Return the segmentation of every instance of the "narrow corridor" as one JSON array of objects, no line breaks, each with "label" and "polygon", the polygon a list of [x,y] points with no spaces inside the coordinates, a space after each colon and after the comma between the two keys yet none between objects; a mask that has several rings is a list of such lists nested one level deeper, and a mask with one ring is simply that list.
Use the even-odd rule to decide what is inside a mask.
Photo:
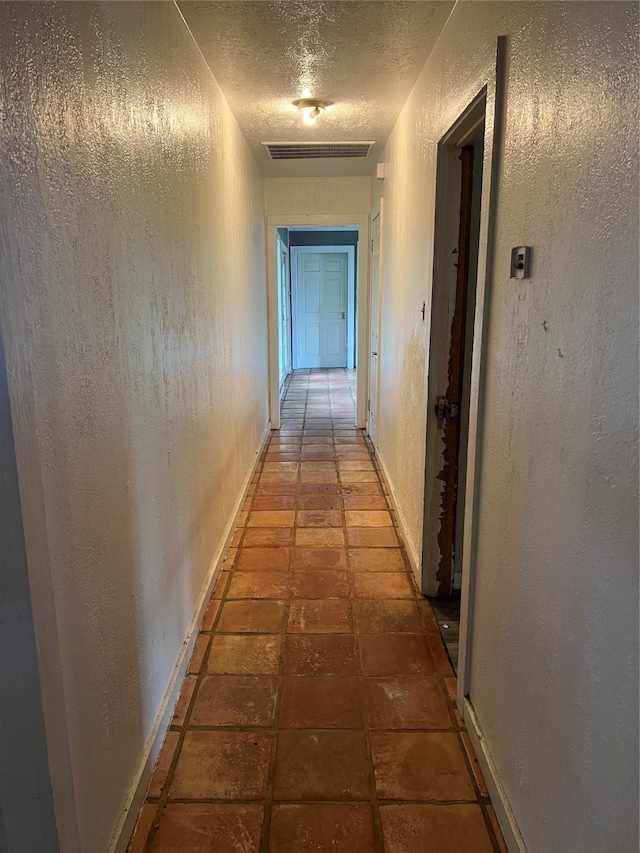
[{"label": "narrow corridor", "polygon": [[300,853],[323,851],[330,853],[487,853],[506,850],[461,718],[454,705],[455,681],[430,605],[417,594],[396,530],[393,513],[369,442],[354,426],[354,374],[343,370],[295,371],[284,399],[282,429],[273,433],[252,482],[223,572],[205,617],[178,704],[129,853],[211,852]]}]

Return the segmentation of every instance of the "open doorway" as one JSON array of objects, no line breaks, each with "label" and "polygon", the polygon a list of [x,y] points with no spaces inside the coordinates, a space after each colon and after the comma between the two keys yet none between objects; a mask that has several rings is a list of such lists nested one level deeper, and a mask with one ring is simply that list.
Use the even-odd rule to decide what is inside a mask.
[{"label": "open doorway", "polygon": [[[281,217],[268,217],[269,244],[270,413],[272,428],[278,428],[300,404],[304,384],[305,398],[309,405],[308,414],[320,415],[319,404],[326,394],[316,394],[315,384],[335,386],[327,415],[339,421],[338,426],[364,427],[367,376],[359,368],[360,364],[368,365],[360,350],[367,347],[362,326],[368,318],[368,287],[361,287],[368,277],[368,258],[364,255],[361,243],[363,228],[368,246],[368,218],[354,216],[354,221],[331,224],[323,217],[307,217],[299,224]],[[341,377],[330,371],[343,371]],[[270,248],[273,238],[275,251]],[[309,371],[316,375],[307,378]]]},{"label": "open doorway", "polygon": [[453,664],[457,670],[463,555],[463,540],[472,365],[482,190],[486,96],[482,94],[439,143],[437,172],[434,271],[429,358],[429,382],[426,448],[423,554],[423,592],[430,598]]}]

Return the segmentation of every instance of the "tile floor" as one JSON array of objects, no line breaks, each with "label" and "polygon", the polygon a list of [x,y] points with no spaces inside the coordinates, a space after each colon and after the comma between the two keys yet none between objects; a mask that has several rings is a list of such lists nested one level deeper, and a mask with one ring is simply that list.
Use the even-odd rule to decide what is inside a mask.
[{"label": "tile floor", "polygon": [[223,571],[205,616],[171,726],[158,761],[129,853],[319,853],[505,853],[504,843],[464,726],[454,704],[455,680],[431,607],[416,593],[370,444],[354,424],[354,373],[340,369],[294,372],[283,403],[282,430],[273,433],[250,487]]}]

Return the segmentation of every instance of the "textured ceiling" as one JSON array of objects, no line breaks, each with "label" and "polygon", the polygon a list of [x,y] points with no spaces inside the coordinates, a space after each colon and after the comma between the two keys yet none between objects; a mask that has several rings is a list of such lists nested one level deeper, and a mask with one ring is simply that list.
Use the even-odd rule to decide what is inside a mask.
[{"label": "textured ceiling", "polygon": [[[454,4],[445,0],[271,0],[210,0],[178,0],[179,6],[203,54],[226,97],[264,173],[270,176],[360,175],[373,173],[382,147]],[[266,142],[366,140],[377,142],[368,158],[357,160],[338,160],[282,162],[270,162],[260,144]],[[334,102],[312,127],[305,126],[291,101],[305,97],[323,98]]]}]

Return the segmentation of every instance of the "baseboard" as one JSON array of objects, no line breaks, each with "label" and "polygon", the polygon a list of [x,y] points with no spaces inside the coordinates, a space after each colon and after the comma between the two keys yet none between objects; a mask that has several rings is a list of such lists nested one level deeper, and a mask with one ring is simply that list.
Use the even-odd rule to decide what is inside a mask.
[{"label": "baseboard", "polygon": [[421,567],[420,560],[412,545],[411,541],[406,532],[406,523],[403,515],[399,507],[395,492],[388,475],[384,461],[375,447],[376,457],[379,464],[381,474],[388,492],[395,515],[396,521],[409,562],[410,566],[419,589],[421,588]]},{"label": "baseboard", "polygon": [[107,853],[125,853],[134,830],[158,756],[171,722],[182,685],[199,631],[200,626],[216,583],[222,570],[225,556],[231,542],[248,489],[271,432],[271,424],[268,423],[256,453],[256,458],[244,482],[232,515],[227,525],[224,538],[211,563],[204,589],[182,647],[158,715],[150,736],[147,742],[136,778],[128,793]]},{"label": "baseboard", "polygon": [[499,779],[495,765],[488,750],[477,719],[469,700],[464,698],[463,718],[471,741],[487,785],[492,804],[502,831],[509,853],[527,853],[527,849],[503,787]]}]

